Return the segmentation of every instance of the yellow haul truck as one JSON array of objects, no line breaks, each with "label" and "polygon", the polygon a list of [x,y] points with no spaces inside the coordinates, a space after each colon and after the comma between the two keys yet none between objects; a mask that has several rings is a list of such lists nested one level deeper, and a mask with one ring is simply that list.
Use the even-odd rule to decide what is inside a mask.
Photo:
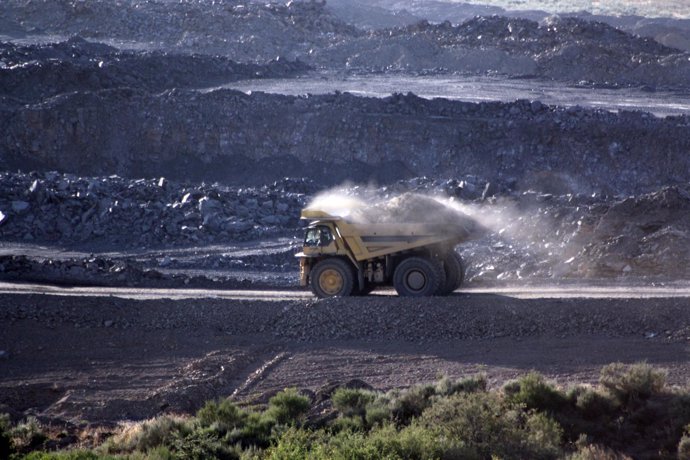
[{"label": "yellow haul truck", "polygon": [[356,223],[318,210],[304,209],[300,218],[312,221],[307,226],[302,252],[296,255],[300,260],[300,286],[310,286],[314,294],[320,298],[337,296],[366,295],[378,286],[393,285],[399,295],[416,297],[449,294],[459,287],[464,279],[463,262],[454,249],[456,245],[469,238],[470,232],[463,225],[454,226],[417,223]]}]

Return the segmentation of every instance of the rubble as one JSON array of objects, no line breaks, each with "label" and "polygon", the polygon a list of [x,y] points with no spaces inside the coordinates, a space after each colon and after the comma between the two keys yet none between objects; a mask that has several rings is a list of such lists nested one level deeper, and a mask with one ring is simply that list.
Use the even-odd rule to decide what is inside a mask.
[{"label": "rubble", "polygon": [[306,181],[286,179],[267,186],[255,187],[229,187],[216,184],[195,184],[149,179],[128,180],[116,176],[104,177],[81,177],[53,172],[24,174],[0,172],[0,209],[6,209],[7,214],[2,229],[2,240],[37,241],[66,244],[103,242],[108,245],[147,246],[215,243],[244,241],[283,234],[286,230],[297,226],[299,214],[308,194],[315,190],[315,184]]},{"label": "rubble", "polygon": [[[0,21],[5,21],[8,30],[22,28],[25,35],[56,34],[64,36],[78,36],[127,48],[159,50],[165,53],[223,56],[244,63],[265,63],[276,58],[303,61],[322,69],[342,71],[375,72],[498,74],[513,77],[543,78],[570,83],[611,86],[638,86],[681,89],[690,87],[690,68],[687,53],[615,28],[605,23],[568,16],[548,17],[542,25],[533,20],[502,16],[486,16],[470,18],[455,26],[448,21],[432,25],[425,20],[398,27],[365,31],[350,25],[333,15],[324,2],[308,1],[261,3],[249,1],[215,2],[192,1],[177,3],[131,0],[118,3],[117,7],[104,0],[47,4],[41,0],[7,0],[0,8]],[[59,59],[42,72],[35,68],[32,75],[56,72],[77,74],[87,87],[97,84],[100,73],[73,67],[70,59]],[[410,17],[402,20],[394,17],[392,24],[409,24]],[[150,56],[147,61],[155,67],[161,64]],[[28,72],[14,72],[17,76]]]},{"label": "rubble", "polygon": [[115,260],[102,256],[95,256],[84,259],[48,259],[40,260],[22,255],[20,256],[0,256],[0,279],[8,281],[33,282],[56,285],[105,286],[140,286],[162,288],[178,288],[183,286],[191,288],[238,289],[261,288],[270,285],[241,277],[194,275],[186,273],[173,274],[147,268],[133,260]]},{"label": "rubble", "polygon": [[241,64],[221,56],[187,55],[175,54],[157,51],[149,52],[122,51],[106,45],[89,42],[79,37],[74,37],[64,42],[42,45],[16,45],[9,43],[0,43],[0,95],[24,102],[38,102],[56,95],[78,91],[94,91],[118,88],[134,88],[156,93],[166,89],[181,88],[203,88],[215,86],[242,79],[253,78],[287,78],[307,71],[310,67],[301,62],[275,59],[263,64]]},{"label": "rubble", "polygon": [[41,0],[7,0],[0,3],[0,24],[6,24],[6,33],[19,37],[42,35],[80,36],[92,40],[112,43],[123,48],[154,49],[189,54],[195,53],[226,56],[240,62],[264,63],[279,56],[291,60],[308,54],[312,48],[325,46],[344,37],[360,34],[358,30],[344,23],[326,11],[324,2],[271,2],[261,3],[247,0],[163,2],[147,0],[127,0],[114,3],[108,0],[72,1],[56,2]]}]

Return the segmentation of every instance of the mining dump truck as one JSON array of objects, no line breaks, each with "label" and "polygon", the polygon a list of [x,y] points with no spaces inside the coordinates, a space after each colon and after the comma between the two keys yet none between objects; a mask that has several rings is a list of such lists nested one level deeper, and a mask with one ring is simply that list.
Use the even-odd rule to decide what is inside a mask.
[{"label": "mining dump truck", "polygon": [[301,212],[301,218],[309,221],[306,231],[302,251],[295,255],[300,259],[300,286],[310,286],[315,295],[320,298],[338,296],[366,295],[379,286],[393,286],[399,295],[415,297],[449,294],[462,285],[464,278],[463,261],[453,248],[470,237],[471,230],[461,224],[452,226],[427,223],[358,223],[317,210],[306,209]]}]

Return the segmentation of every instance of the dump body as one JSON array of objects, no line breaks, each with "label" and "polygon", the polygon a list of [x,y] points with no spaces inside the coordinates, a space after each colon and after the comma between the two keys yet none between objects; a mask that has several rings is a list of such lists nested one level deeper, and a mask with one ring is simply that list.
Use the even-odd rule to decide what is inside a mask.
[{"label": "dump body", "polygon": [[[449,235],[447,226],[418,223],[358,223],[350,222],[340,217],[330,216],[324,213],[305,210],[302,214],[302,219],[314,219],[309,227],[321,225],[332,227],[338,236],[345,244],[349,255],[356,261],[360,261],[392,254],[421,247],[441,244],[455,246],[468,237],[469,232],[463,228],[456,228]],[[319,254],[319,251],[310,251],[310,248],[305,247],[304,255]]]},{"label": "dump body", "polygon": [[[423,258],[440,265],[454,251],[454,247],[469,237],[470,231],[461,225],[450,226],[446,225],[421,223],[364,223],[354,222],[316,210],[303,210],[301,218],[311,221],[307,229],[302,252],[296,255],[300,258],[300,285],[305,286],[310,285],[310,276],[312,269],[320,262],[333,258],[337,258],[347,261],[354,277],[354,290],[365,291],[367,286],[392,284],[396,267],[407,257]],[[342,271],[346,265],[338,261],[338,267],[332,268],[335,272]]]}]

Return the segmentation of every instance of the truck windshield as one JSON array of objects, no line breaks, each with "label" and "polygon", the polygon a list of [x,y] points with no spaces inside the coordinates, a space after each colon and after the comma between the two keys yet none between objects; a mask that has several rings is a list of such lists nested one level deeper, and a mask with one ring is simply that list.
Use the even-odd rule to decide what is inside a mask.
[{"label": "truck windshield", "polygon": [[305,246],[310,246],[314,247],[321,246],[328,246],[333,239],[332,235],[329,228],[324,226],[318,226],[320,227],[311,228],[307,230],[305,237]]}]

